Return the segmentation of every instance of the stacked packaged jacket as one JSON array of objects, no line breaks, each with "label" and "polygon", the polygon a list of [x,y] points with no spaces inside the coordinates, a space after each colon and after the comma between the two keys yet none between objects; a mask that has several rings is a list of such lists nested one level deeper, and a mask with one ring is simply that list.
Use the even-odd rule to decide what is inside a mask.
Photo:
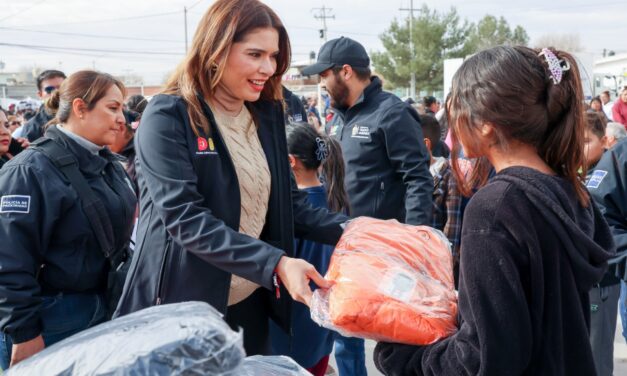
[{"label": "stacked packaged jacket", "polygon": [[77,334],[46,349],[9,369],[6,376],[27,375],[54,375],[59,376],[82,375],[194,375],[229,376],[306,376],[310,374],[290,358],[283,356],[254,356],[245,358],[242,332],[233,332],[217,310],[203,302],[188,302],[150,307],[97,326]]},{"label": "stacked packaged jacket", "polygon": [[326,278],[335,283],[329,290],[316,290],[312,301],[311,318],[321,325],[337,331],[346,336],[352,336],[390,342],[420,345],[429,344],[456,332],[457,294],[454,288],[450,243],[440,231],[424,226],[413,226],[402,224],[395,220],[384,220],[362,217],[350,222],[335,249]]},{"label": "stacked packaged jacket", "polygon": [[240,368],[234,373],[238,376],[311,376],[311,374],[292,359],[286,356],[252,356],[244,359]]},{"label": "stacked packaged jacket", "polygon": [[242,333],[232,331],[219,312],[206,303],[196,302],[187,302],[176,304],[154,306],[94,327],[66,339],[17,364],[8,370],[7,376],[24,375],[179,375],[185,374],[212,375],[235,375],[245,356],[242,341]]}]

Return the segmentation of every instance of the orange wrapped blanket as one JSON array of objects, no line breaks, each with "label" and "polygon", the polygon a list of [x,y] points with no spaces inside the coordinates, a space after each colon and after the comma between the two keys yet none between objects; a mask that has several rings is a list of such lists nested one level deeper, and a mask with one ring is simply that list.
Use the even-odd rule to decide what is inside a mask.
[{"label": "orange wrapped blanket", "polygon": [[336,283],[328,290],[316,290],[311,306],[312,319],[322,325],[346,335],[399,343],[422,345],[429,344],[450,335],[456,330],[457,296],[454,288],[451,251],[448,241],[442,233],[429,227],[404,225],[394,220],[384,220],[362,217],[350,222],[335,249],[326,278]]}]

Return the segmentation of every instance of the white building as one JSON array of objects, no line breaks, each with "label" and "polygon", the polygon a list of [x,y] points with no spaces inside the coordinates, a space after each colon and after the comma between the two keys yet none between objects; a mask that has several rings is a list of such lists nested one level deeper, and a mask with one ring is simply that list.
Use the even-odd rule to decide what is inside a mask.
[{"label": "white building", "polygon": [[594,66],[595,88],[595,94],[597,95],[605,90],[609,90],[613,98],[616,97],[617,93],[625,86],[627,86],[627,53],[617,54],[618,55],[603,58],[595,61]]}]

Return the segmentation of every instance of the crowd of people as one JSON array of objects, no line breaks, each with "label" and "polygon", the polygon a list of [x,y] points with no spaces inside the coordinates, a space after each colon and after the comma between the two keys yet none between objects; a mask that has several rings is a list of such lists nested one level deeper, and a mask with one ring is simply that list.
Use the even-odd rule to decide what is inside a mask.
[{"label": "crowd of people", "polygon": [[53,344],[99,323],[156,305],[199,300],[214,306],[233,329],[243,328],[245,353],[288,355],[315,375],[324,375],[334,352],[340,376],[366,374],[364,339],[346,337],[312,322],[309,309],[313,289],[332,286],[323,278],[346,221],[364,216],[441,229],[451,244],[453,275],[459,298],[458,332],[426,347],[379,342],[373,354],[377,369],[388,375],[613,375],[613,337],[619,309],[627,341],[627,198],[627,86],[612,103],[609,90],[585,103],[576,59],[564,50],[500,46],[469,56],[455,75],[449,96],[441,101],[429,95],[417,104],[384,91],[363,45],[347,37],[330,40],[321,47],[315,63],[303,69],[303,75],[317,75],[327,94],[321,115],[316,98],[300,99],[280,82],[291,61],[290,40],[284,25],[272,9],[257,0],[218,0],[204,13],[188,53],[156,97],[127,96],[123,83],[109,74],[86,70],[67,75],[57,70],[45,70],[36,79],[41,108],[15,107],[0,111],[0,366],[4,370]]}]

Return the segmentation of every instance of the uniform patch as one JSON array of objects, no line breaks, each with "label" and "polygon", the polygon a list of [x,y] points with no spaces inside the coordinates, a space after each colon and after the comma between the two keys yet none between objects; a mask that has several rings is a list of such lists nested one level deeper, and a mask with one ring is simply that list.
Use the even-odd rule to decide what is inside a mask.
[{"label": "uniform patch", "polygon": [[604,179],[608,172],[603,170],[595,170],[588,181],[586,185],[587,188],[591,188],[595,189],[599,187],[603,179]]},{"label": "uniform patch", "polygon": [[356,124],[355,124],[352,130],[351,135],[352,138],[365,139],[369,140],[371,139],[369,127],[365,126],[360,126]]},{"label": "uniform patch", "polygon": [[29,213],[30,209],[30,202],[31,196],[21,195],[6,195],[1,197],[0,202],[0,213]]}]

